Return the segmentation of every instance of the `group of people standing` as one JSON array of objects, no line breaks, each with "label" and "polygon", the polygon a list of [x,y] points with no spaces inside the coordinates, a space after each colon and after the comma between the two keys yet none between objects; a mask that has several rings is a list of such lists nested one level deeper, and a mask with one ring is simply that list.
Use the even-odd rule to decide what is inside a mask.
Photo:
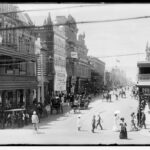
[{"label": "group of people standing", "polygon": [[[120,139],[127,139],[127,125],[124,118],[123,117],[121,118],[117,115],[119,114],[115,114],[114,117],[114,122],[113,131],[121,132],[120,133],[119,135]],[[95,129],[98,129],[98,126],[102,131],[103,129],[102,122],[103,122],[102,118],[100,114],[100,113],[96,115],[93,115],[91,125],[91,130],[93,134],[95,131]],[[80,131],[81,129],[81,115],[79,115],[77,119],[77,130]]]},{"label": "group of people standing", "polygon": [[146,125],[145,120],[146,122],[146,116],[143,109],[141,112],[139,109],[136,115],[134,112],[131,114],[131,130],[133,131],[137,131],[144,127],[146,130]]},{"label": "group of people standing", "polygon": [[108,103],[108,101],[111,102],[112,100],[112,96],[115,96],[115,99],[118,100],[120,96],[120,98],[126,98],[126,90],[128,90],[128,88],[116,88],[112,90],[107,90],[103,91],[103,100],[106,99],[107,101]]},{"label": "group of people standing", "polygon": [[[95,128],[96,130],[99,126],[101,130],[103,130],[102,123],[103,121],[100,115],[100,113],[96,115],[93,115],[92,120],[92,124],[91,122],[92,125],[92,129],[91,130],[94,134],[95,130]],[[79,132],[81,129],[81,116],[80,114],[77,118],[77,128]]]}]

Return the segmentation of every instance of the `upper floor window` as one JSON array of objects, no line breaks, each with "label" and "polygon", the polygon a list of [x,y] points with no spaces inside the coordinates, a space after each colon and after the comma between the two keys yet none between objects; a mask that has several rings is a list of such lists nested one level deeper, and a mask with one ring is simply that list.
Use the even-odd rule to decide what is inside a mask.
[{"label": "upper floor window", "polygon": [[142,74],[150,74],[150,67],[141,67],[143,68],[139,68],[139,73]]}]

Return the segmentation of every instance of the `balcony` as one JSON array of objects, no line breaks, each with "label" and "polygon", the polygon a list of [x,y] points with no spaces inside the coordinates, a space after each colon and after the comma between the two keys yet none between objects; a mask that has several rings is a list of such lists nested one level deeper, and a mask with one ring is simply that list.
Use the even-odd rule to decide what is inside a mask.
[{"label": "balcony", "polygon": [[15,82],[21,81],[25,81],[29,82],[32,81],[36,81],[36,76],[27,76],[23,75],[25,76],[21,75],[22,76],[18,75],[0,75],[0,82],[4,81],[2,82],[8,81],[6,82],[14,81],[12,82],[17,81]]},{"label": "balcony", "polygon": [[36,76],[27,76],[23,75],[25,76],[21,75],[23,76],[17,75],[0,75],[0,90],[6,90],[19,89],[23,89],[28,88],[28,89],[32,88],[36,88],[37,86],[37,81]]},{"label": "balcony", "polygon": [[139,74],[138,76],[138,80],[150,80],[150,74]]}]

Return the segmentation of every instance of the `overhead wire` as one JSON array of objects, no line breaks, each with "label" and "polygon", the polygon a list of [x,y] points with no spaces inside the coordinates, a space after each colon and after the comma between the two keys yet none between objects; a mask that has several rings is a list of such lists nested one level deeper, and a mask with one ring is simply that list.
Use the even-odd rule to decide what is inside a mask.
[{"label": "overhead wire", "polygon": [[[9,14],[13,14],[16,13],[14,14],[19,13],[27,12],[42,11],[52,11],[57,10],[70,9],[83,7],[87,7],[100,6],[104,6],[105,5],[106,7],[106,4],[102,3],[97,3],[99,4],[95,4],[83,5],[79,5],[67,7],[55,8],[40,9],[36,9],[22,10],[16,11],[4,12],[0,13],[0,15]],[[109,5],[108,3],[107,5]]]},{"label": "overhead wire", "polygon": [[[0,28],[0,30],[4,30],[2,31],[6,30],[23,29],[36,28],[40,28],[44,27],[43,30],[49,30],[48,27],[53,26],[67,25],[70,24],[80,24],[95,23],[113,22],[120,21],[134,20],[141,19],[145,19],[150,18],[150,16],[141,16],[137,17],[125,18],[114,19],[106,20],[102,20],[86,21],[80,21],[73,23],[57,24],[48,25],[38,26],[32,25],[34,26],[20,26],[16,27],[4,28]],[[101,56],[96,58],[102,58],[115,57],[118,56],[116,57],[120,56],[118,57],[123,56],[138,55],[145,54],[143,53],[135,53],[131,54],[120,55],[108,56]],[[87,5],[84,6],[82,5],[78,6],[74,6],[70,7],[59,8],[47,9],[43,9],[43,12],[45,10],[50,10],[65,9],[80,7],[87,7]],[[1,14],[17,13],[19,13],[27,11],[35,11],[42,10],[42,9],[38,9],[36,10],[25,10],[14,12],[0,13]],[[98,6],[96,5],[90,5],[93,6]]]},{"label": "overhead wire", "polygon": [[[145,19],[149,19],[150,17],[150,16],[139,16],[139,17],[123,18],[113,19],[101,20],[97,20],[81,21],[74,22],[70,23],[72,22],[68,23],[69,22],[65,23],[59,23],[46,25],[38,26],[33,25],[25,26],[10,27],[6,28],[0,28],[0,31],[8,30],[12,30],[25,29],[32,29],[36,28],[34,29],[42,28],[48,30],[48,27],[55,26],[62,26],[74,24],[84,24],[99,23],[114,22],[126,21],[133,20]],[[49,30],[51,30],[50,28]]]},{"label": "overhead wire", "polygon": [[[118,55],[104,56],[100,56],[95,58],[100,58],[113,57],[120,57],[125,56],[138,55],[142,55],[146,53],[133,53],[129,54]],[[27,63],[33,63],[35,62],[26,61],[28,62],[23,62],[15,63],[13,62],[9,64],[14,64]],[[0,60],[0,63],[3,62],[8,62],[6,61],[8,60]],[[0,64],[0,65],[6,65],[4,64]],[[8,65],[8,63],[5,64]],[[9,62],[10,62],[10,60],[8,61]],[[95,57],[94,55],[93,57]]]},{"label": "overhead wire", "polygon": [[99,58],[103,58],[116,57],[120,57],[127,56],[138,55],[142,55],[146,53],[128,53],[130,54],[126,54],[114,55],[102,56],[96,57]]}]

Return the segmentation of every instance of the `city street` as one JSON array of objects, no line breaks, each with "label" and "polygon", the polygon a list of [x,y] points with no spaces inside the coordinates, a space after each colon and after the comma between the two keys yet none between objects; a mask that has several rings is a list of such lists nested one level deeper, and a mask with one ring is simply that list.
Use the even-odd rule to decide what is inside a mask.
[{"label": "city street", "polygon": [[[112,132],[113,120],[113,115],[115,110],[121,110],[120,116],[124,116],[128,126],[128,130],[130,130],[130,116],[131,112],[136,111],[137,105],[138,105],[137,100],[131,99],[129,96],[125,99],[119,99],[117,102],[114,98],[111,103],[104,101],[102,102],[100,98],[90,103],[88,110],[83,110],[80,112],[82,120],[82,128],[80,132],[77,132],[76,121],[78,114],[70,113],[66,113],[62,115],[51,115],[48,119],[44,119],[40,124],[40,128],[38,134],[34,132],[31,125],[25,127],[20,129],[8,129],[0,130],[1,139],[0,144],[74,144],[72,145],[79,144],[134,144],[150,144],[149,139],[148,132],[147,130],[147,134],[143,134],[144,128],[142,131],[132,132],[128,132],[128,140],[119,140],[119,132]],[[104,130],[97,129],[95,133],[91,133],[91,122],[93,114],[96,114],[100,112],[103,119],[103,126]],[[149,125],[146,126],[149,128]],[[145,129],[148,130],[150,129]]]}]

